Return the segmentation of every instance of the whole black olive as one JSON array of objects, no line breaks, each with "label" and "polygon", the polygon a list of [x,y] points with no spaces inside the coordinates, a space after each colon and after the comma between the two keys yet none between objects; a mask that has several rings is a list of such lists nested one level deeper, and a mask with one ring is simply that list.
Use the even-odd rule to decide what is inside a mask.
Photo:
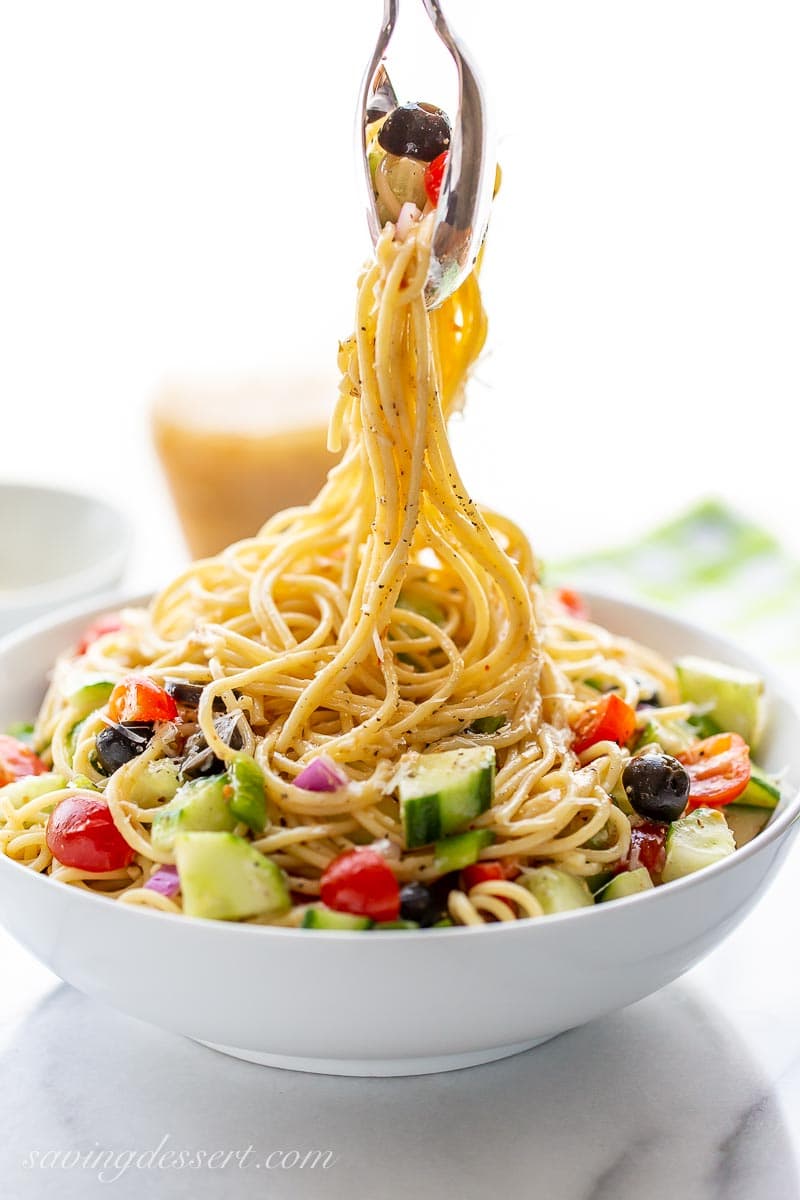
[{"label": "whole black olive", "polygon": [[96,736],[95,751],[99,767],[105,774],[110,775],[135,757],[143,753],[153,736],[154,724],[141,723],[111,724]]},{"label": "whole black olive", "polygon": [[622,777],[623,788],[635,812],[648,819],[668,823],[678,819],[685,809],[690,789],[690,779],[685,767],[672,756],[662,753],[649,753],[633,757],[625,766]]},{"label": "whole black olive", "polygon": [[439,907],[435,905],[431,892],[424,884],[417,882],[412,882],[402,887],[400,891],[400,915],[402,919],[416,921],[421,925],[428,926],[434,923],[441,914]]},{"label": "whole black olive", "polygon": [[398,156],[429,162],[449,148],[451,136],[450,124],[446,115],[439,109],[429,105],[410,103],[395,108],[385,120],[378,133],[378,142],[386,152]]}]

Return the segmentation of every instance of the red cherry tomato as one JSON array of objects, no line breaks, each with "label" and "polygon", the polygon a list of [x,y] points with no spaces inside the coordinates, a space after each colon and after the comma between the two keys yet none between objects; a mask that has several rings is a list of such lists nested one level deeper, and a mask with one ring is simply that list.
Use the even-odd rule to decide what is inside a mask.
[{"label": "red cherry tomato", "polygon": [[118,614],[108,614],[99,618],[85,630],[76,648],[76,655],[83,655],[94,642],[107,633],[115,632],[123,627],[123,623]]},{"label": "red cherry tomato", "polygon": [[521,872],[521,868],[515,859],[500,861],[496,860],[477,862],[463,869],[461,876],[462,889],[467,892],[473,887],[480,883],[496,880],[514,880]]},{"label": "red cherry tomato", "polygon": [[645,867],[651,875],[659,876],[664,866],[667,825],[654,822],[644,821],[631,829],[631,844],[627,858],[622,865],[622,870],[634,870],[640,867]]},{"label": "red cherry tomato", "polygon": [[690,786],[688,806],[689,811],[701,806],[721,806],[732,802],[745,790],[750,779],[751,771],[749,748],[741,736],[735,733],[720,733],[699,742],[688,750],[677,756],[680,762],[685,766],[690,778]]},{"label": "red cherry tomato", "polygon": [[448,158],[448,151],[444,151],[429,163],[424,174],[424,184],[426,193],[432,205],[436,206],[439,200],[443,178]]},{"label": "red cherry tomato", "polygon": [[636,729],[636,711],[615,693],[610,693],[597,703],[584,710],[575,722],[573,749],[577,755],[601,741],[613,741],[622,746],[630,740]]},{"label": "red cherry tomato", "polygon": [[108,805],[98,796],[87,793],[78,793],[63,800],[56,806],[48,821],[45,840],[53,856],[65,866],[93,873],[112,871],[129,865],[135,856],[135,851],[125,840],[115,825]]},{"label": "red cherry tomato", "polygon": [[587,605],[579,593],[569,588],[562,588],[557,591],[556,595],[558,600],[564,609],[573,617],[580,620],[588,620],[590,615],[589,610]]},{"label": "red cherry tomato", "polygon": [[321,880],[321,899],[324,904],[335,910],[368,917],[379,922],[398,920],[400,908],[399,886],[396,878],[383,856],[370,848],[348,850],[339,856],[326,868]]},{"label": "red cherry tomato", "polygon": [[0,735],[0,786],[28,776],[39,775],[46,772],[48,768],[29,747],[15,738],[8,735]]},{"label": "red cherry tomato", "polygon": [[131,675],[125,678],[114,688],[108,703],[108,714],[112,720],[119,723],[168,721],[176,718],[178,714],[176,702],[169,694],[147,677]]}]

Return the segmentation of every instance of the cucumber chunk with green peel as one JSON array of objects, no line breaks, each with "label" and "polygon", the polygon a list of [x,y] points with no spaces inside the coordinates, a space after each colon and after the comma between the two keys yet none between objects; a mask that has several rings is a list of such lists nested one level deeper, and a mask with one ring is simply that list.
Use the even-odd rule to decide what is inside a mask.
[{"label": "cucumber chunk with green peel", "polygon": [[336,911],[321,904],[309,907],[305,912],[302,923],[302,928],[329,930],[360,931],[372,928],[373,922],[367,917]]},{"label": "cucumber chunk with green peel", "polygon": [[585,877],[585,881],[590,892],[597,898],[598,893],[602,891],[615,877],[615,873],[610,870],[602,871],[594,875]]},{"label": "cucumber chunk with green peel", "polygon": [[634,752],[638,752],[647,745],[656,744],[669,754],[675,756],[690,748],[698,739],[701,735],[685,722],[679,720],[671,721],[660,720],[656,717],[651,717],[647,724],[637,739]]},{"label": "cucumber chunk with green peel", "polygon": [[230,802],[231,813],[257,833],[263,832],[267,822],[266,799],[266,783],[263,771],[253,758],[243,754],[235,756],[228,766],[228,773],[233,793]]},{"label": "cucumber chunk with green peel", "polygon": [[646,868],[641,867],[631,871],[622,872],[614,877],[610,883],[602,891],[596,899],[603,902],[619,899],[651,889],[654,885],[649,873]]},{"label": "cucumber chunk with green peel", "polygon": [[665,863],[661,880],[666,883],[695,872],[732,854],[736,848],[734,836],[722,812],[717,809],[701,807],[672,823],[667,833]]},{"label": "cucumber chunk with green peel", "polygon": [[142,807],[150,807],[161,801],[169,801],[175,796],[179,788],[179,769],[177,764],[169,759],[160,759],[148,763],[144,771],[138,774],[133,785],[131,795],[135,803]]},{"label": "cucumber chunk with green peel", "polygon": [[507,719],[505,715],[498,715],[494,716],[485,716],[477,719],[467,728],[467,732],[478,734],[494,734],[507,724]]},{"label": "cucumber chunk with green peel", "polygon": [[291,901],[284,874],[274,862],[259,852],[246,840],[228,832],[192,832],[179,834],[175,840],[175,858],[181,885],[184,912],[190,916],[224,920],[241,920],[258,916],[277,916],[289,910]]},{"label": "cucumber chunk with green peel", "polygon": [[747,806],[755,808],[772,810],[779,804],[781,797],[780,789],[775,780],[755,764],[751,763],[751,773],[750,780],[745,790],[737,800],[737,806]]},{"label": "cucumber chunk with green peel", "polygon": [[411,848],[431,843],[450,834],[462,831],[472,821],[491,806],[494,792],[495,754],[493,747],[470,747],[422,755],[401,769],[397,778],[397,788],[407,848]]},{"label": "cucumber chunk with green peel", "polygon": [[373,927],[373,931],[408,930],[415,930],[421,928],[420,924],[412,920],[399,919],[395,921],[376,923]]},{"label": "cucumber chunk with green peel", "polygon": [[438,841],[435,845],[435,867],[443,874],[459,870],[476,862],[482,850],[491,845],[496,837],[490,830],[473,830]]},{"label": "cucumber chunk with green peel", "polygon": [[230,786],[226,774],[190,781],[181,786],[171,801],[156,812],[151,829],[151,837],[154,848],[162,852],[168,852],[172,850],[179,835],[188,832],[220,832],[233,831],[238,821],[232,812],[226,791]]},{"label": "cucumber chunk with green peel", "polygon": [[685,701],[707,707],[708,714],[722,731],[739,733],[753,749],[757,744],[763,725],[763,697],[764,687],[762,679],[754,673],[696,656],[687,656],[677,660],[675,665],[681,697]]},{"label": "cucumber chunk with green peel", "polygon": [[69,703],[76,717],[83,718],[106,705],[115,686],[113,682],[106,680],[96,680],[86,683],[70,695]]},{"label": "cucumber chunk with green peel", "polygon": [[737,849],[745,845],[760,833],[764,829],[770,818],[770,810],[760,807],[750,807],[738,803],[725,806],[724,815],[727,823],[733,834]]},{"label": "cucumber chunk with green peel", "polygon": [[551,914],[591,906],[595,901],[585,880],[569,874],[561,869],[548,866],[543,866],[524,873],[516,882],[527,888],[539,902],[545,914]]},{"label": "cucumber chunk with green peel", "polygon": [[723,731],[717,723],[710,715],[705,713],[691,715],[686,722],[689,728],[693,730],[697,739],[702,740],[717,735]]},{"label": "cucumber chunk with green peel", "polygon": [[65,777],[57,773],[47,772],[34,776],[28,776],[11,782],[0,788],[0,800],[15,809],[19,809],[32,800],[52,792],[61,790],[69,786]]}]

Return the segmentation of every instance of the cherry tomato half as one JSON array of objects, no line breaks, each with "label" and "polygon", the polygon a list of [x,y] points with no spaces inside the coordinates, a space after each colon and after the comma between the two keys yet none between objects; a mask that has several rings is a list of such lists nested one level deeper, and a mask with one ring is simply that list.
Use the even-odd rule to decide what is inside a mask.
[{"label": "cherry tomato half", "polygon": [[84,655],[91,645],[101,637],[108,633],[115,632],[123,627],[123,623],[118,614],[111,613],[96,619],[84,632],[75,650],[77,656]]},{"label": "cherry tomato half", "polygon": [[577,755],[601,741],[613,741],[622,747],[630,740],[636,729],[636,711],[615,693],[610,693],[582,712],[575,723],[573,749]]},{"label": "cherry tomato half", "polygon": [[448,158],[448,151],[444,151],[429,163],[424,174],[424,184],[426,193],[432,205],[436,206],[439,200],[443,178]]},{"label": "cherry tomato half", "polygon": [[381,854],[368,848],[348,850],[335,859],[324,872],[321,881],[321,899],[324,904],[335,910],[368,917],[379,922],[398,920],[400,909],[400,897],[397,879]]},{"label": "cherry tomato half", "polygon": [[0,735],[0,786],[28,776],[39,775],[46,772],[48,768],[29,747],[15,738],[8,735]]},{"label": "cherry tomato half", "polygon": [[135,851],[125,840],[115,825],[108,805],[98,796],[87,793],[78,793],[62,800],[55,808],[48,821],[45,840],[53,856],[65,866],[93,873],[112,871],[129,865],[135,856]]},{"label": "cherry tomato half", "polygon": [[644,821],[631,828],[631,844],[627,858],[622,865],[624,870],[634,870],[643,866],[652,875],[659,876],[663,869],[665,860],[665,844],[668,825],[656,822]]},{"label": "cherry tomato half", "polygon": [[522,872],[517,860],[511,859],[502,861],[494,860],[477,862],[463,869],[461,876],[461,882],[462,890],[468,891],[479,883],[496,880],[513,880]]},{"label": "cherry tomato half", "polygon": [[169,694],[147,677],[131,675],[125,678],[114,688],[108,703],[108,714],[111,719],[118,723],[167,721],[175,719],[178,714],[176,702]]},{"label": "cherry tomato half", "polygon": [[690,778],[688,811],[704,805],[719,806],[731,803],[745,790],[750,779],[751,771],[749,748],[741,736],[735,733],[720,733],[699,742],[678,756],[679,761],[685,766]]},{"label": "cherry tomato half", "polygon": [[588,620],[590,615],[589,610],[587,605],[579,593],[569,588],[562,588],[557,591],[556,595],[558,600],[564,609],[566,609],[570,616],[580,620]]}]

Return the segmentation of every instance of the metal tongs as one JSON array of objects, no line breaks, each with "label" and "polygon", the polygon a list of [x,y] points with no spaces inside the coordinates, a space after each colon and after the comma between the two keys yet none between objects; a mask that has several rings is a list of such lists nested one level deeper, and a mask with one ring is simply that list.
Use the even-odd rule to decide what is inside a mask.
[{"label": "metal tongs", "polygon": [[[425,10],[437,34],[454,60],[458,79],[458,110],[454,116],[449,154],[436,212],[430,269],[426,286],[427,308],[435,308],[457,289],[475,265],[487,229],[496,165],[490,151],[486,109],[480,81],[466,49],[447,24],[438,0],[422,0]],[[374,113],[387,111],[398,102],[383,62],[398,18],[399,0],[384,0],[384,15],[376,46],[362,85],[358,118],[361,148],[368,194],[367,220],[374,243],[381,232],[367,156],[367,127],[375,118]]]}]

